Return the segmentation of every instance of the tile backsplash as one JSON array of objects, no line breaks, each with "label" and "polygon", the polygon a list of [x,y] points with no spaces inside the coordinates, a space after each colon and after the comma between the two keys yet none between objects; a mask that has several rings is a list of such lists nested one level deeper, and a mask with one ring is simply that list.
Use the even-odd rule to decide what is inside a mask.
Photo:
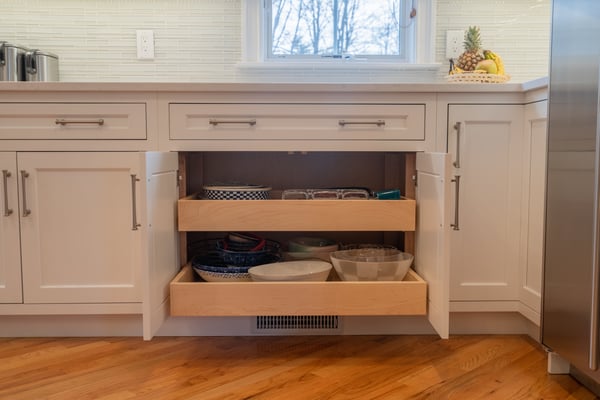
[{"label": "tile backsplash", "polygon": [[[297,71],[273,70],[268,71],[238,67],[242,57],[241,17],[243,0],[3,0],[0,4],[0,40],[59,54],[61,80],[73,82],[237,82],[250,81],[393,82],[442,80],[449,64],[445,58],[445,32],[477,25],[481,27],[484,47],[493,49],[503,56],[513,81],[523,81],[546,75],[549,55],[550,19],[551,0],[437,0],[436,31],[436,62],[441,64],[439,71],[421,73],[410,70],[389,70]],[[140,29],[152,29],[155,37],[155,60],[136,60],[136,31]]]}]

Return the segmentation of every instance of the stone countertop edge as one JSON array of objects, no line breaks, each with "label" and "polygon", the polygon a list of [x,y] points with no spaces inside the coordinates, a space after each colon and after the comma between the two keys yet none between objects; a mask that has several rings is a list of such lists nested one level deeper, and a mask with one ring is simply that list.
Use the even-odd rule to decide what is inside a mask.
[{"label": "stone countertop edge", "polygon": [[[250,92],[254,91],[271,92],[321,92],[325,91],[338,92],[395,92],[418,93],[479,93],[526,92],[547,87],[549,78],[544,77],[525,82],[492,84],[488,83],[358,83],[248,83],[244,82],[236,83],[191,83],[175,82],[171,83],[137,82],[0,82],[0,94],[10,92],[28,92],[32,91],[59,92]],[[0,101],[9,99],[0,97]]]}]

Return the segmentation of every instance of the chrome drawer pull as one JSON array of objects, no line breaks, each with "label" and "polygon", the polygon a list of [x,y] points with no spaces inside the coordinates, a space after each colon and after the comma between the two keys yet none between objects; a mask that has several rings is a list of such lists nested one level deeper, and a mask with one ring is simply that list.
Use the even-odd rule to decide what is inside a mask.
[{"label": "chrome drawer pull", "polygon": [[256,119],[242,120],[225,120],[209,119],[209,124],[215,126],[216,126],[220,124],[246,124],[250,126],[253,126],[257,124],[257,123]]},{"label": "chrome drawer pull", "polygon": [[453,180],[451,181],[456,183],[455,198],[455,210],[454,221],[455,222],[450,225],[453,229],[457,231],[460,230],[459,227],[459,200],[460,180],[460,176],[455,176]]},{"label": "chrome drawer pull", "polygon": [[101,126],[104,125],[104,119],[86,120],[74,120],[60,119],[56,119],[54,124],[64,126],[71,124],[89,124]]},{"label": "chrome drawer pull", "polygon": [[461,126],[461,122],[456,122],[454,126],[454,128],[456,131],[456,159],[453,163],[454,168],[460,168],[460,140]]},{"label": "chrome drawer pull", "polygon": [[28,172],[24,170],[21,170],[22,190],[23,197],[22,198],[22,205],[23,207],[22,216],[25,217],[29,216],[31,214],[31,210],[29,209],[27,204],[26,187],[26,180],[29,176]]},{"label": "chrome drawer pull", "polygon": [[338,124],[343,127],[347,125],[375,125],[379,127],[384,126],[386,124],[385,120],[367,121],[353,121],[339,120]]},{"label": "chrome drawer pull", "polygon": [[10,216],[13,212],[13,210],[9,208],[8,201],[8,183],[7,181],[10,176],[11,178],[11,174],[9,170],[4,170],[2,171],[3,175],[3,179],[4,201],[4,216]]},{"label": "chrome drawer pull", "polygon": [[131,174],[132,199],[132,230],[138,230],[138,229],[141,225],[137,220],[137,205],[136,184],[139,180],[135,174]]}]

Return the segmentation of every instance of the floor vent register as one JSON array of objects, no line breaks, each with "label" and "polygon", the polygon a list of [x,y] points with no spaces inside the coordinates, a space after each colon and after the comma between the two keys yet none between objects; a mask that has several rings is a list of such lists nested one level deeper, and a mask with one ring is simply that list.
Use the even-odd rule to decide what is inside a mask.
[{"label": "floor vent register", "polygon": [[313,330],[315,334],[334,333],[338,332],[341,328],[340,320],[339,316],[333,315],[317,315],[301,316],[294,315],[292,316],[257,316],[256,319],[255,331],[262,333],[268,333],[268,332],[285,334],[298,333],[306,334]]}]

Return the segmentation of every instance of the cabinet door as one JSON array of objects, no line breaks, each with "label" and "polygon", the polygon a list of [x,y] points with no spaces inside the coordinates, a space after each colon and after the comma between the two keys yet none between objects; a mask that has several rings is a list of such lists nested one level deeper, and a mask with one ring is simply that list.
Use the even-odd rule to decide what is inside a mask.
[{"label": "cabinet door", "polygon": [[416,165],[417,175],[416,197],[417,203],[417,216],[415,270],[428,282],[428,307],[427,314],[430,322],[442,338],[447,338],[449,334],[449,245],[449,236],[451,212],[449,198],[451,180],[449,175],[451,169],[449,156],[444,153],[417,153]]},{"label": "cabinet door", "polygon": [[12,152],[0,152],[0,170],[2,171],[0,201],[1,212],[0,217],[0,303],[22,303],[21,277],[21,267],[19,233],[19,218],[17,184],[16,159],[16,153]]},{"label": "cabinet door", "polygon": [[520,311],[535,323],[540,324],[543,258],[546,179],[547,120],[547,101],[543,101],[526,105],[525,110],[523,190],[522,203],[523,210],[522,225],[522,231],[526,240],[522,241],[520,268],[520,299],[523,306]]},{"label": "cabinet door", "polygon": [[142,228],[137,226],[136,215],[140,199],[135,193],[141,183],[135,181],[140,163],[140,153],[18,153],[18,162],[20,193],[22,197],[20,204],[24,303],[140,302],[141,298],[140,279],[141,272],[140,251]]},{"label": "cabinet door", "polygon": [[518,301],[518,294],[521,203],[523,110],[521,105],[449,105],[448,148],[453,160],[454,174],[460,179],[455,186],[459,192],[456,197],[458,216],[451,236],[451,278],[450,299],[456,301]]},{"label": "cabinet door", "polygon": [[146,260],[142,263],[147,266],[143,276],[144,288],[143,321],[144,339],[150,339],[156,333],[162,324],[169,316],[168,308],[169,288],[170,282],[180,269],[177,223],[177,201],[179,197],[178,176],[178,153],[165,153],[149,152],[145,154],[146,205],[147,233]]}]

